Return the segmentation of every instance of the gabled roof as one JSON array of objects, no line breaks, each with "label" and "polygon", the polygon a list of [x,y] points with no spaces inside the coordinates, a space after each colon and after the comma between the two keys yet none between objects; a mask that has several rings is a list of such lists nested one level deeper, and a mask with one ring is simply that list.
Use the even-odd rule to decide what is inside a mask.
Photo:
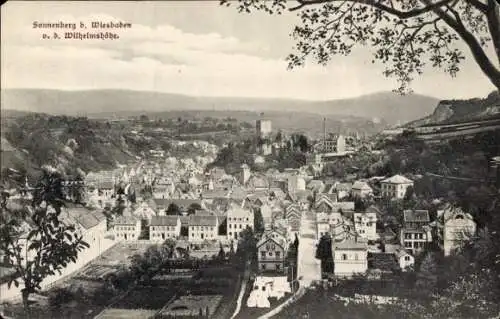
[{"label": "gabled roof", "polygon": [[136,225],[138,221],[139,220],[132,216],[118,216],[113,220],[113,224],[116,225]]},{"label": "gabled roof", "polygon": [[428,223],[430,222],[430,218],[429,213],[427,210],[404,210],[404,222],[415,222]]},{"label": "gabled roof", "polygon": [[371,188],[366,182],[362,181],[357,181],[352,185],[352,189],[355,190],[372,190]]},{"label": "gabled roof", "polygon": [[247,217],[254,214],[250,210],[244,209],[240,206],[233,203],[231,203],[228,208],[227,213],[228,217]]},{"label": "gabled roof", "polygon": [[172,216],[166,215],[168,216],[153,216],[151,219],[150,226],[177,226],[178,222],[180,222],[179,216]]},{"label": "gabled roof", "polygon": [[96,210],[92,211],[84,207],[72,207],[68,208],[64,208],[61,215],[62,219],[74,224],[79,224],[86,229],[89,229],[96,226],[102,221],[106,219],[106,216],[101,212]]},{"label": "gabled roof", "polygon": [[346,241],[338,242],[334,242],[332,245],[334,250],[367,250],[368,246],[366,242],[362,242],[353,240],[344,240]]},{"label": "gabled roof", "polygon": [[287,248],[287,243],[285,237],[279,233],[275,231],[273,233],[278,235],[275,237],[272,236],[273,232],[269,233],[268,232],[267,236],[262,236],[260,240],[258,242],[256,246],[258,248],[270,241],[274,242],[282,248],[285,249]]},{"label": "gabled roof", "polygon": [[317,208],[323,203],[327,205],[331,208],[335,207],[334,206],[333,201],[329,198],[325,196],[321,196],[316,200],[315,207]]},{"label": "gabled roof", "polygon": [[202,216],[190,215],[189,218],[189,225],[192,226],[217,226],[217,216]]},{"label": "gabled roof", "polygon": [[294,211],[299,211],[300,213],[300,207],[296,204],[293,203],[291,204],[290,205],[286,206],[285,210],[286,212],[296,210]]},{"label": "gabled roof", "polygon": [[395,175],[391,177],[383,180],[382,179],[381,183],[400,184],[409,184],[413,183],[413,181],[401,175]]}]

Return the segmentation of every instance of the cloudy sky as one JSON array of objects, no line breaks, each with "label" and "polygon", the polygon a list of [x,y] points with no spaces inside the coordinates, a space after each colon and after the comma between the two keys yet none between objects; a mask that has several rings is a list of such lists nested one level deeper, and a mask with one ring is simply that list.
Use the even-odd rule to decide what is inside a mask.
[{"label": "cloudy sky", "polygon": [[[3,88],[42,88],[70,90],[111,88],[169,92],[205,96],[238,96],[295,98],[317,100],[351,97],[396,88],[395,82],[382,76],[382,65],[373,65],[367,48],[360,48],[348,57],[335,57],[326,68],[310,62],[305,67],[291,71],[286,69],[285,56],[292,52],[293,40],[288,36],[298,20],[294,13],[271,17],[263,13],[240,14],[232,7],[220,7],[218,1],[158,2],[63,2],[43,2],[13,1],[1,7],[2,41],[1,79]],[[483,96],[492,91],[493,87],[469,57],[458,77],[453,79],[443,73],[430,70],[415,81],[413,87],[415,92],[442,98],[457,98]],[[116,31],[121,38],[113,41],[91,40],[41,40],[41,30],[32,28],[34,21],[41,22],[120,21],[132,23],[132,28]]]}]

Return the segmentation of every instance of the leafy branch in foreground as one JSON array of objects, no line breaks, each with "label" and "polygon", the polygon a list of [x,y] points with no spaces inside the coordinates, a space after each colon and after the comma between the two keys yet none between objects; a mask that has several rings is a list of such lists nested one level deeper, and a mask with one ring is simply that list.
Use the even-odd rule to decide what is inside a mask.
[{"label": "leafy branch in foreground", "polygon": [[30,295],[42,289],[42,281],[49,276],[59,273],[71,262],[76,262],[78,253],[89,246],[78,232],[74,225],[64,223],[61,219],[61,214],[64,203],[61,190],[61,179],[58,173],[47,168],[40,182],[35,188],[34,197],[31,207],[14,207],[3,199],[0,209],[0,248],[5,257],[8,266],[15,270],[16,275],[11,277],[8,284],[10,288],[13,283],[16,287],[24,285],[21,291],[25,309],[29,316],[29,308],[28,299]]},{"label": "leafy branch in foreground", "polygon": [[[281,14],[287,9],[298,14],[302,24],[295,26],[291,35],[296,41],[295,53],[290,54],[287,59],[291,68],[304,65],[307,57],[311,57],[320,64],[325,65],[336,55],[349,55],[356,45],[369,46],[373,48],[373,62],[378,61],[385,65],[384,76],[396,78],[399,85],[397,90],[401,93],[411,92],[410,86],[415,74],[422,74],[426,66],[440,69],[454,77],[460,69],[460,63],[466,58],[459,44],[465,44],[469,49],[477,65],[496,88],[500,90],[500,5],[498,0],[470,0],[466,1],[454,0],[407,0],[403,1],[383,0],[298,0],[296,5],[287,0],[257,1],[241,0],[235,1],[221,0],[222,5],[235,5],[238,11],[247,13],[258,10],[273,14]],[[492,44],[493,50],[487,46]]]}]

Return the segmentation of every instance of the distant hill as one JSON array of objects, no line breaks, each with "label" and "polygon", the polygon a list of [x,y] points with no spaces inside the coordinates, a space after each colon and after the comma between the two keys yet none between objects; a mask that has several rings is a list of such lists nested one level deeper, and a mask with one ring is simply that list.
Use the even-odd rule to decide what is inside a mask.
[{"label": "distant hill", "polygon": [[61,115],[98,117],[102,114],[107,117],[111,115],[123,116],[124,112],[129,113],[143,113],[147,114],[177,110],[246,111],[261,112],[306,112],[323,116],[336,116],[359,117],[377,121],[383,121],[391,125],[401,124],[418,119],[430,114],[434,109],[439,100],[434,98],[416,94],[401,96],[391,92],[384,92],[366,95],[355,98],[321,101],[311,101],[287,99],[246,98],[228,97],[199,97],[168,93],[122,90],[104,90],[68,91],[41,89],[7,89],[1,91],[2,108]]},{"label": "distant hill", "polygon": [[432,114],[421,119],[410,122],[405,126],[410,127],[414,127],[439,124],[444,124],[459,123],[468,121],[492,119],[500,118],[500,94],[498,91],[494,91],[484,98],[478,98],[462,100],[446,100],[440,101]]}]

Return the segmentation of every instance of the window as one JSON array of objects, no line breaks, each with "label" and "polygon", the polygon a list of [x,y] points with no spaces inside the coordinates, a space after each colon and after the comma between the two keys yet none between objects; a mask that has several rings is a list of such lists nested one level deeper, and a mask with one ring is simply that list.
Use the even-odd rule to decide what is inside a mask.
[{"label": "window", "polygon": [[358,254],[355,254],[355,260],[358,260]]},{"label": "window", "polygon": [[266,252],[265,251],[261,251],[261,257],[265,258],[266,256]]},{"label": "window", "polygon": [[269,256],[271,256],[273,255],[272,251],[269,251],[268,255],[269,253]]},{"label": "window", "polygon": [[239,224],[239,229],[242,229],[242,224]]},{"label": "window", "polygon": [[409,260],[410,262],[410,256],[406,256],[405,255],[404,260],[408,262]]},{"label": "window", "polygon": [[342,254],[342,260],[347,260],[347,254]]},{"label": "window", "polygon": [[277,251],[276,250],[275,255],[277,258],[280,258],[280,253],[281,252]]}]

